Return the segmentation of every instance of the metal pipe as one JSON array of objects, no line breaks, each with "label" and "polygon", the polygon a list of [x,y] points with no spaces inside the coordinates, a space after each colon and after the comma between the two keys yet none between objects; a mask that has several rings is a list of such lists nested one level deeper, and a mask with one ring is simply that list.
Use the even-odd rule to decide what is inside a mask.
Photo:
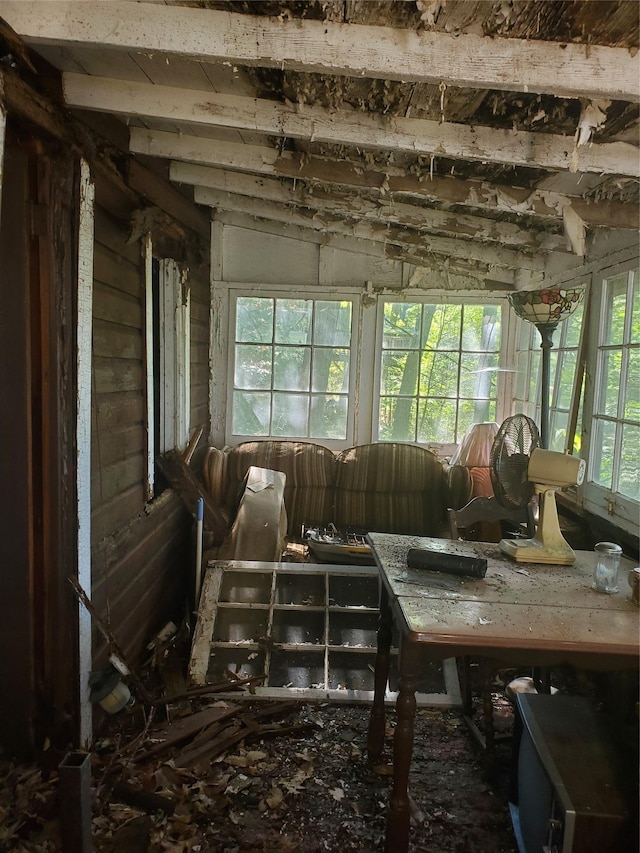
[{"label": "metal pipe", "polygon": [[542,362],[541,369],[541,416],[540,431],[541,447],[544,449],[549,449],[549,434],[550,382],[550,351],[553,345],[553,336],[557,323],[541,323],[536,325],[541,335]]},{"label": "metal pipe", "polygon": [[92,853],[93,849],[91,834],[92,809],[91,804],[91,782],[90,753],[78,752],[68,752],[58,766],[59,780],[60,822],[61,843],[63,853]]},{"label": "metal pipe", "polygon": [[198,498],[197,509],[196,546],[195,582],[194,609],[198,608],[201,586],[201,573],[203,545],[203,523],[204,503],[203,498]]}]

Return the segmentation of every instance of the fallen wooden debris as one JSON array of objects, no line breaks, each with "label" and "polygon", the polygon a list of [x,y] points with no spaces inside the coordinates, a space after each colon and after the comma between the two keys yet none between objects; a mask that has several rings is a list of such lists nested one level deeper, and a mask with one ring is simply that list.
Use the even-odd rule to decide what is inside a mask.
[{"label": "fallen wooden debris", "polygon": [[205,424],[196,427],[187,445],[183,454],[183,458],[187,466],[190,462],[194,452],[204,432]]},{"label": "fallen wooden debris", "polygon": [[183,693],[154,700],[154,704],[158,705],[174,703],[184,699],[190,699],[211,694],[228,692],[237,690],[242,687],[254,685],[264,681],[267,675],[263,674],[245,679],[236,679],[188,689],[185,693]]},{"label": "fallen wooden debris", "polygon": [[190,745],[174,759],[174,767],[179,768],[189,768],[203,761],[210,761],[240,741],[285,733],[291,733],[311,727],[314,723],[302,724],[293,727],[280,724],[259,725],[257,721],[293,710],[297,707],[297,702],[285,701],[248,713],[244,713],[225,722],[221,720],[213,723],[195,737]]},{"label": "fallen wooden debris", "polygon": [[123,782],[118,782],[111,791],[111,800],[127,804],[151,814],[158,812],[162,812],[163,814],[170,815],[175,811],[176,803],[168,797],[141,789],[135,787],[129,783]]},{"label": "fallen wooden debris", "polygon": [[128,669],[130,679],[134,685],[139,698],[148,703],[153,703],[153,698],[128,662],[112,632],[104,622],[83,588],[75,577],[69,575],[68,580],[75,592],[81,602],[90,614],[95,625],[109,644],[110,648]]},{"label": "fallen wooden debris", "polygon": [[210,761],[229,748],[244,739],[258,728],[257,724],[251,723],[244,725],[240,721],[232,723],[223,729],[217,737],[207,738],[205,742],[178,755],[174,760],[174,767],[179,768],[189,768],[204,760]]},{"label": "fallen wooden debris", "polygon": [[202,498],[204,505],[204,525],[214,536],[215,544],[220,544],[229,532],[228,521],[186,463],[181,453],[175,449],[158,458],[158,466],[173,488],[182,499],[190,513],[195,517],[198,498]]},{"label": "fallen wooden debris", "polygon": [[234,705],[225,706],[217,706],[208,708],[179,719],[174,722],[165,724],[162,728],[150,732],[149,736],[155,739],[160,737],[161,740],[140,753],[133,760],[138,763],[143,761],[183,742],[196,735],[216,721],[220,721],[235,714],[241,710],[240,706]]}]

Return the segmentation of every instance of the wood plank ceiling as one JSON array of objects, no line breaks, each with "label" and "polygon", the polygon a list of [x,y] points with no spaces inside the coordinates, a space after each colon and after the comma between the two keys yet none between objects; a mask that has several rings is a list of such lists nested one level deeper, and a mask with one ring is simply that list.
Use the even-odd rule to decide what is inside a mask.
[{"label": "wood plank ceiling", "polygon": [[595,237],[611,228],[638,229],[640,58],[638,53],[639,5],[635,0],[378,0],[329,0],[305,2],[77,2],[0,0],[0,16],[63,74],[64,100],[82,117],[87,111],[111,114],[129,126],[129,151],[143,162],[159,158],[173,182],[222,222],[288,235],[459,274],[481,286],[530,287],[588,257]]}]

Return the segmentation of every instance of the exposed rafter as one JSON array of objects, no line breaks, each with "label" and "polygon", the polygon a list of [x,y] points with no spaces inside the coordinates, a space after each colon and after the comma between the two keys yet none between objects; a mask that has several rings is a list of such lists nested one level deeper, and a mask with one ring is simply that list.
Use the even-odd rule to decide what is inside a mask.
[{"label": "exposed rafter", "polygon": [[587,225],[636,229],[640,228],[640,213],[637,206],[603,201],[588,201],[579,196],[493,184],[487,182],[426,175],[422,177],[404,173],[393,165],[384,170],[362,169],[356,164],[286,151],[279,152],[266,146],[243,145],[189,135],[130,128],[130,149],[135,153],[179,159],[196,164],[204,164],[248,173],[360,188],[378,189],[382,195],[407,194],[444,204],[464,205],[476,210],[500,211],[562,221],[562,207],[568,201]]},{"label": "exposed rafter", "polygon": [[404,81],[435,82],[445,81],[448,85],[553,94],[569,97],[640,100],[640,57],[622,48],[526,40],[464,35],[305,20],[287,20],[157,4],[140,13],[140,3],[128,2],[85,3],[71,2],[4,2],[0,2],[0,13],[24,37],[34,45],[54,43],[74,46],[152,52],[210,62],[220,62]]},{"label": "exposed rafter", "polygon": [[[70,73],[62,75],[65,98],[69,106],[152,120],[171,121],[180,124],[241,129],[278,136],[366,148],[383,149],[477,161],[530,166],[555,170],[575,170],[574,139],[558,135],[480,127],[418,119],[391,117],[300,105],[289,106],[266,100],[219,94]],[[577,171],[640,177],[640,165],[637,148],[629,143],[615,142],[583,146],[577,149]]]},{"label": "exposed rafter", "polygon": [[[527,254],[495,244],[483,244],[476,241],[457,238],[443,237],[432,233],[424,234],[404,228],[358,220],[356,215],[351,222],[342,215],[303,209],[294,210],[276,203],[204,188],[196,188],[194,194],[195,201],[212,207],[218,210],[223,209],[285,223],[320,229],[335,234],[361,236],[365,239],[393,242],[406,248],[418,246],[423,253],[449,258],[459,258],[487,265],[543,271],[548,263],[544,253]],[[565,263],[564,258],[572,265],[570,256],[554,254],[553,258],[563,267]]]},{"label": "exposed rafter", "polygon": [[426,270],[428,275],[422,281],[430,287],[441,287],[451,290],[481,289],[498,291],[528,288],[539,286],[542,280],[542,273],[528,270],[497,267],[468,262],[464,259],[438,257],[424,248],[404,246],[375,239],[371,240],[357,236],[331,233],[304,225],[266,219],[244,213],[219,209],[214,212],[212,220],[234,227],[317,244],[323,247],[365,255],[374,258],[406,262]]},{"label": "exposed rafter", "polygon": [[348,218],[354,218],[384,225],[398,225],[414,230],[424,230],[476,239],[482,242],[498,242],[508,247],[532,250],[564,250],[566,246],[564,235],[527,230],[518,225],[467,214],[454,214],[394,201],[389,198],[374,201],[350,192],[333,193],[318,187],[311,190],[302,182],[295,185],[293,181],[238,173],[230,170],[216,169],[185,163],[173,162],[170,169],[170,179],[179,182],[291,206],[301,206],[323,214],[332,213]]}]

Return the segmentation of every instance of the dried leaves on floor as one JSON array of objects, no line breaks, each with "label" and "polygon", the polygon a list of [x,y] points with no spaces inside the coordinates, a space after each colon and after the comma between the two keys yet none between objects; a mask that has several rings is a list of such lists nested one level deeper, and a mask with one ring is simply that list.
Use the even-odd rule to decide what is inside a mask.
[{"label": "dried leaves on floor", "polygon": [[[159,718],[159,709],[151,719],[140,709],[110,718],[92,752],[93,844],[98,853],[141,853],[145,851],[177,853],[319,853],[323,851],[382,851],[391,780],[389,763],[372,768],[367,762],[366,745],[369,706],[258,701],[245,698],[219,700],[205,697],[193,700],[170,723]],[[483,760],[457,710],[419,709],[410,784],[413,820],[411,853],[513,853],[517,850],[510,826],[504,786],[494,787],[486,782]],[[56,773],[33,767],[15,767],[4,761],[0,798],[0,851],[55,851],[60,849]],[[385,762],[390,762],[394,712],[389,710]]]}]

